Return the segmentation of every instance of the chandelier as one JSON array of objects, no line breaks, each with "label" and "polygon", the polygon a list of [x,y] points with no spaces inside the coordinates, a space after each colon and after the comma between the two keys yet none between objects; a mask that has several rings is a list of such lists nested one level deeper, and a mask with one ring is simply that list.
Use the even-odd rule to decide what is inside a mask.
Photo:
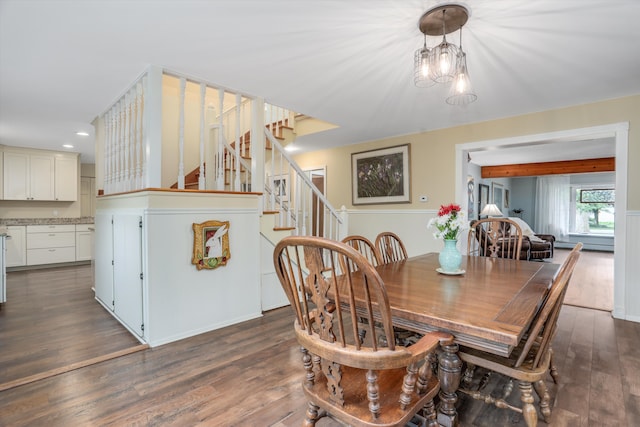
[{"label": "chandelier", "polygon": [[[464,105],[475,101],[477,97],[471,85],[466,64],[466,55],[462,48],[462,26],[468,21],[468,11],[465,7],[455,4],[448,4],[436,7],[424,13],[418,23],[419,29],[424,35],[424,43],[422,48],[416,50],[414,57],[414,84],[419,87],[429,87],[439,83],[451,83],[450,90],[446,102],[453,105]],[[447,41],[446,35],[459,30],[460,32],[460,41],[458,46]],[[427,47],[427,36],[442,36],[442,42],[433,48]]]}]

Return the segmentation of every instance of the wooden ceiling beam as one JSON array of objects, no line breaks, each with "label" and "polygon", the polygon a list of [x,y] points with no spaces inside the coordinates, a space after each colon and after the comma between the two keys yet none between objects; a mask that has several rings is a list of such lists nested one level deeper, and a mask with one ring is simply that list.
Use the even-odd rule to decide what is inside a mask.
[{"label": "wooden ceiling beam", "polygon": [[487,178],[516,177],[529,176],[582,173],[603,172],[608,172],[615,171],[615,157],[603,158],[579,160],[518,164],[491,166],[485,166],[481,167],[481,178]]}]

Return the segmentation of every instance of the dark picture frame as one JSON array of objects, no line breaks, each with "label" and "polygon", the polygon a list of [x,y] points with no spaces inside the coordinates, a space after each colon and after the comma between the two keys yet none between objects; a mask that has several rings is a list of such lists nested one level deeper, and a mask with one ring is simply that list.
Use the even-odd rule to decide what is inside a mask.
[{"label": "dark picture frame", "polygon": [[492,183],[492,203],[494,203],[498,208],[498,209],[502,210],[504,206],[503,204],[504,192],[504,188],[503,184],[495,183],[496,182]]},{"label": "dark picture frame", "polygon": [[352,153],[352,199],[353,205],[396,203],[410,203],[410,144],[405,144],[392,147],[356,153]]}]

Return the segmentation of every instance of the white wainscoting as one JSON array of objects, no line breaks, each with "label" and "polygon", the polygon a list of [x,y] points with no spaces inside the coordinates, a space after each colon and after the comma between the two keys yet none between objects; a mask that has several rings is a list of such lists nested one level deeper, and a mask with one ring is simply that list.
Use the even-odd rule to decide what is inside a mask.
[{"label": "white wainscoting", "polygon": [[[377,235],[383,231],[391,231],[398,235],[405,244],[409,257],[431,252],[439,252],[444,244],[433,237],[434,230],[426,227],[431,218],[437,215],[437,210],[386,210],[348,210],[348,235],[362,235],[374,242]],[[462,241],[466,239],[466,233],[464,233]]]},{"label": "white wainscoting", "polygon": [[273,262],[273,254],[275,245],[271,241],[262,235],[260,239],[261,255],[261,302],[262,310],[265,311],[289,305],[289,302],[285,293],[277,276]]},{"label": "white wainscoting", "polygon": [[[616,287],[614,293],[614,317],[636,322],[640,322],[640,211],[628,211],[626,219],[626,237],[625,257],[623,282],[622,285],[616,277]],[[616,274],[619,270],[616,266]]]},{"label": "white wainscoting", "polygon": [[[260,267],[257,261],[260,257],[258,210],[214,209],[207,210],[172,210],[154,209],[148,211],[146,216],[148,247],[148,303],[149,321],[148,341],[151,346],[163,344],[261,316],[260,285]],[[205,269],[199,270],[191,263],[193,244],[192,224],[210,220],[230,221],[229,232],[230,258],[227,265],[211,270]]]}]

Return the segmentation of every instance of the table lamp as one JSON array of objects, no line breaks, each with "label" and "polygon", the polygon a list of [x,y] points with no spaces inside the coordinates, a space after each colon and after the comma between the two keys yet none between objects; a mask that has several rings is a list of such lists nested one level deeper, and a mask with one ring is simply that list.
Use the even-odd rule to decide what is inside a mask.
[{"label": "table lamp", "polygon": [[482,216],[492,217],[503,216],[503,214],[496,204],[486,204],[481,213],[479,214]]}]

